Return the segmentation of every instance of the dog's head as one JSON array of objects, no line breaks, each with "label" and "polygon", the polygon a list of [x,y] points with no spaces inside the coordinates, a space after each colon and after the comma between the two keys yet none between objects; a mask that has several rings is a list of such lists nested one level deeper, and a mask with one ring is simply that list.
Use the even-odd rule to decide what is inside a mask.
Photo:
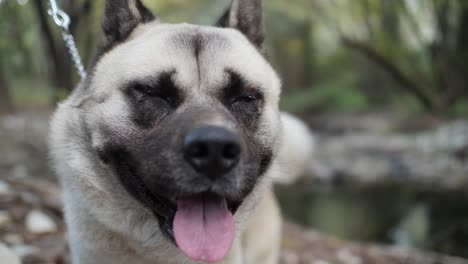
[{"label": "dog's head", "polygon": [[89,142],[90,157],[106,174],[99,177],[115,177],[129,194],[152,212],[169,239],[173,239],[186,255],[195,260],[216,261],[225,256],[234,238],[233,215],[268,170],[276,150],[279,121],[278,105],[281,82],[264,56],[261,0],[235,0],[215,26],[198,26],[186,24],[163,24],[138,0],[107,0],[103,25],[103,40],[86,82],[71,97],[80,112]]}]

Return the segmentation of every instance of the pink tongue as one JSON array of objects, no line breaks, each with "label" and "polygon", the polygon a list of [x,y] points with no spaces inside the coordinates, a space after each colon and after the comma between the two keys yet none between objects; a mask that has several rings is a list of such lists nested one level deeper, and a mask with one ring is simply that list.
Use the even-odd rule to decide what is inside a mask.
[{"label": "pink tongue", "polygon": [[211,262],[217,262],[223,259],[227,254],[232,245],[234,238],[234,223],[233,216],[227,208],[226,202],[224,198],[212,196],[201,196],[179,199],[177,211],[174,219],[173,226],[175,239],[178,246],[186,256],[195,261]]}]

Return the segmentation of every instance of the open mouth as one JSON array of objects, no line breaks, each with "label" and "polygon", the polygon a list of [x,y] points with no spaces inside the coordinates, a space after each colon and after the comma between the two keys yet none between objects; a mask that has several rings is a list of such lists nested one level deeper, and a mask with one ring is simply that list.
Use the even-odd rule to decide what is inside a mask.
[{"label": "open mouth", "polygon": [[221,260],[226,256],[233,243],[235,231],[233,214],[228,208],[227,201],[223,197],[211,194],[202,194],[178,199],[176,212],[173,223],[173,228],[175,240],[178,246],[186,256],[195,261],[214,262]]},{"label": "open mouth", "polygon": [[113,154],[112,160],[113,166],[118,177],[123,186],[134,198],[138,200],[149,209],[150,209],[158,220],[162,231],[170,240],[174,242],[185,255],[192,260],[206,262],[210,263],[219,261],[226,257],[232,245],[235,235],[235,230],[234,215],[243,200],[233,201],[212,192],[208,192],[188,194],[181,195],[177,197],[167,197],[159,195],[149,190],[140,177],[138,177],[135,169],[131,166],[132,162],[131,156],[125,151],[118,151]]},{"label": "open mouth", "polygon": [[[166,201],[165,208],[168,204],[171,210],[163,209],[158,206],[151,208],[160,221],[161,228],[188,258],[195,261],[201,261],[210,263],[222,260],[228,253],[234,240],[235,234],[235,230],[234,215],[241,202],[230,201],[219,195],[207,192],[204,193],[180,197],[174,200],[175,202]],[[159,197],[155,198],[160,202],[164,198]]]}]

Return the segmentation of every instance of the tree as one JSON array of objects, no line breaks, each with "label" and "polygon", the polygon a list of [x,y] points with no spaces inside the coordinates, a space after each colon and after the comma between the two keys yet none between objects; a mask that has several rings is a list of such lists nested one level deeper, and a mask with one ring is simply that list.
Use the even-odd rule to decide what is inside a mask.
[{"label": "tree", "polygon": [[[70,90],[74,87],[73,83],[72,64],[60,34],[54,34],[54,31],[62,30],[60,29],[51,27],[50,19],[47,14],[47,5],[46,1],[38,0],[33,0],[34,9],[39,23],[42,39],[45,44],[48,54],[51,59],[51,63],[52,69],[50,78],[55,89],[63,89]],[[74,35],[76,32],[77,26],[81,18],[87,16],[91,9],[92,1],[88,0],[82,1],[74,1],[69,0],[65,1],[62,1],[62,8],[67,12],[71,19],[70,32]],[[56,98],[58,96],[58,92],[54,94]],[[57,101],[58,97],[54,100]]]},{"label": "tree", "polygon": [[[356,10],[365,18],[352,20],[332,21],[343,45],[350,50],[362,56],[384,71],[400,87],[416,98],[426,110],[441,112],[459,101],[468,92],[468,77],[466,70],[468,55],[467,27],[468,23],[468,5],[465,1],[435,0],[417,2],[420,9],[430,11],[425,14],[417,13],[406,0],[386,1],[360,0],[356,9],[355,2],[348,1],[341,7],[347,10]],[[432,26],[427,24],[422,24],[420,16],[431,16],[435,22],[433,26],[434,33],[432,37],[424,36],[423,27]],[[348,32],[360,32],[362,28],[367,28],[367,34],[352,34]],[[323,2],[322,5],[336,4],[336,1]],[[342,25],[348,23],[354,24],[351,31],[349,25]],[[380,21],[373,18],[380,17]]]},{"label": "tree", "polygon": [[9,95],[8,86],[6,79],[4,75],[4,71],[0,71],[0,113],[4,113],[12,110],[12,106],[11,99]]}]

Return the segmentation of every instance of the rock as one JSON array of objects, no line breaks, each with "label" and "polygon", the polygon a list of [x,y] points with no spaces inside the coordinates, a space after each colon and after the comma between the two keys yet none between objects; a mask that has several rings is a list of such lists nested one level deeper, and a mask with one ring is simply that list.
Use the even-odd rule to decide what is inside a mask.
[{"label": "rock", "polygon": [[10,225],[12,221],[11,217],[9,213],[5,211],[0,211],[0,230],[5,228],[9,226],[7,225]]},{"label": "rock", "polygon": [[37,255],[40,253],[40,249],[36,247],[32,246],[24,245],[18,245],[13,247],[12,248],[12,252],[13,252],[21,259],[23,259],[29,256]]},{"label": "rock", "polygon": [[23,164],[17,164],[12,170],[11,174],[16,178],[27,178],[27,177],[29,174],[27,166],[26,166]]},{"label": "rock", "polygon": [[6,200],[11,198],[13,194],[12,191],[11,186],[5,182],[4,181],[0,181],[0,201],[2,200]]},{"label": "rock", "polygon": [[282,257],[282,263],[285,264],[299,264],[299,258],[296,254],[288,252],[283,252]]},{"label": "rock", "polygon": [[5,234],[2,239],[3,239],[3,241],[11,245],[17,245],[23,243],[24,241],[21,235],[12,233],[7,233],[9,234]]},{"label": "rock", "polygon": [[362,259],[358,256],[354,255],[348,248],[342,248],[338,250],[337,254],[337,258],[344,263],[349,264],[361,264],[363,263]]},{"label": "rock", "polygon": [[19,195],[20,199],[24,202],[31,205],[36,206],[40,206],[40,197],[37,195],[33,193],[27,191],[25,192],[21,192]]},{"label": "rock", "polygon": [[36,210],[33,210],[27,215],[26,220],[26,226],[29,232],[33,234],[38,235],[54,233],[58,231],[57,226],[53,219],[44,213],[40,211]]},{"label": "rock", "polygon": [[424,252],[414,249],[380,245],[365,244],[349,241],[344,241],[310,230],[306,230],[301,227],[287,223],[284,227],[282,258],[281,264],[356,264],[360,263],[397,264],[405,263],[418,264],[438,263],[451,264],[468,264],[468,260],[460,258],[447,256],[428,252]]},{"label": "rock", "polygon": [[311,264],[332,264],[330,262],[322,260],[318,259],[320,260],[317,260],[311,261]]},{"label": "rock", "polygon": [[1,243],[0,244],[0,259],[2,264],[21,264],[21,261],[19,257],[15,254],[5,245]]}]

